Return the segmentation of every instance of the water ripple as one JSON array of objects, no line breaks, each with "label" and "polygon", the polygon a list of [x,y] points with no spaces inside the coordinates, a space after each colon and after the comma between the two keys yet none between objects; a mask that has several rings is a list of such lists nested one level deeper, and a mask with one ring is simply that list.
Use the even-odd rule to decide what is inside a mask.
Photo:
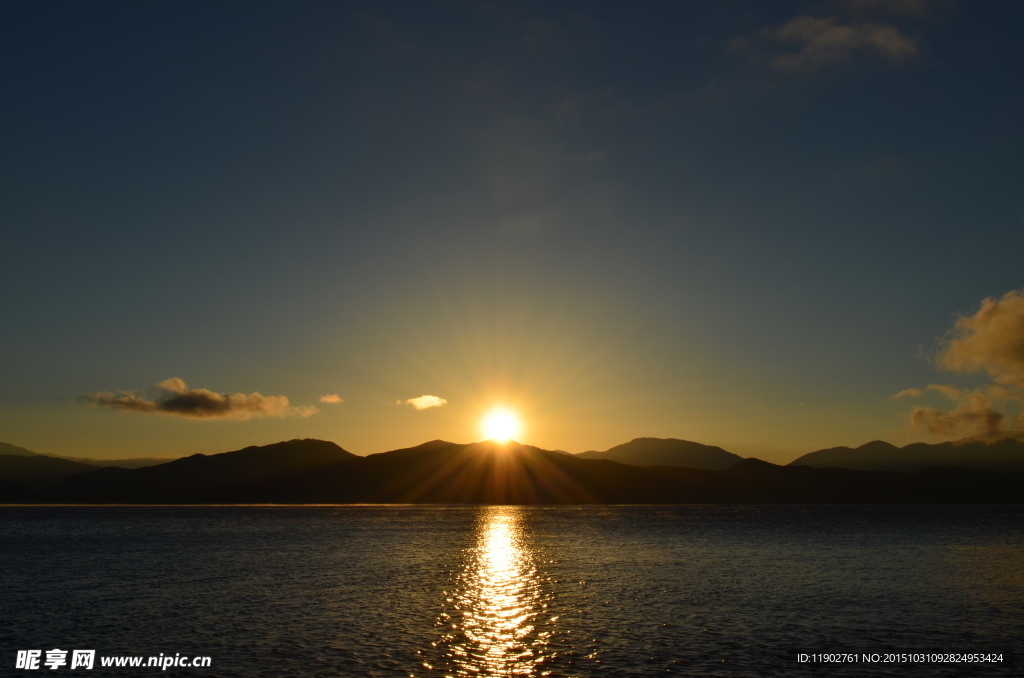
[{"label": "water ripple", "polygon": [[[10,658],[16,649],[94,648],[102,654],[199,654],[213,657],[213,669],[175,675],[268,678],[285,675],[378,677],[407,676],[715,676],[967,676],[1002,678],[1021,675],[1015,653],[1024,637],[1024,507],[715,507],[350,507],[0,508],[0,656]],[[798,664],[796,652],[933,652],[1003,652],[1005,663],[980,666],[949,665],[851,666]],[[96,668],[90,675],[123,678],[130,672]]]},{"label": "water ripple", "polygon": [[[543,615],[552,595],[543,585],[524,533],[524,509],[517,507],[487,507],[481,511],[476,527],[476,544],[465,553],[465,565],[454,582],[454,590],[446,595],[444,607],[436,623],[443,629],[442,636],[431,646],[443,648],[445,662],[457,676],[533,676],[548,655],[546,649],[551,633],[544,628]],[[425,668],[440,668],[425,661]]]}]

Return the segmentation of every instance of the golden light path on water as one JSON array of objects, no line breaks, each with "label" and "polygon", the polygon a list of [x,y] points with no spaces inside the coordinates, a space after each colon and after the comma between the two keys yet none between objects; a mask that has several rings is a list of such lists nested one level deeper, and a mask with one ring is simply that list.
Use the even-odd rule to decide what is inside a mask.
[{"label": "golden light path on water", "polygon": [[550,633],[538,628],[548,605],[532,556],[525,544],[523,509],[509,506],[493,506],[482,509],[476,544],[439,621],[449,629],[444,638],[451,676],[528,676],[547,675],[541,668]]}]

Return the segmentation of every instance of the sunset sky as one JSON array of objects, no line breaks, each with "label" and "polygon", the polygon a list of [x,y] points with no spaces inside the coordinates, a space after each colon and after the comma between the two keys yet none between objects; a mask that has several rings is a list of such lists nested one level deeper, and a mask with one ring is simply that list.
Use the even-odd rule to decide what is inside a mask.
[{"label": "sunset sky", "polygon": [[683,438],[782,463],[815,449],[884,439],[899,445],[1019,428],[1024,365],[1024,188],[1024,3],[909,0],[622,2],[249,2],[7,2],[0,9],[3,103],[0,107],[0,323],[0,440],[44,453],[100,457],[178,456],[307,437],[331,440],[360,455],[437,440],[480,440],[480,418],[497,405],[519,414],[521,442],[573,452],[607,448],[640,436]]}]

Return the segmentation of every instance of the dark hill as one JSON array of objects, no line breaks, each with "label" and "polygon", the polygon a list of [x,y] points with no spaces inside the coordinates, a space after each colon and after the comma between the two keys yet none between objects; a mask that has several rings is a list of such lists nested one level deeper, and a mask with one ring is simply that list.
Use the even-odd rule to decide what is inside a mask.
[{"label": "dark hill", "polygon": [[264,484],[254,496],[270,497],[282,502],[305,501],[329,503],[451,503],[496,504],[657,503],[676,500],[677,482],[640,468],[607,461],[582,460],[573,456],[512,442],[505,444],[486,442],[463,444],[434,441],[416,447],[372,455],[344,464],[296,475],[284,481]]},{"label": "dark hill", "polygon": [[622,504],[715,503],[983,503],[1024,501],[1024,474],[942,469],[913,474],[779,466],[751,458],[720,471],[675,467],[637,467],[606,460],[588,460],[517,444],[479,443],[464,445],[436,441],[418,447],[376,455],[302,473],[249,488],[245,501],[292,503]]},{"label": "dark hill", "polygon": [[34,454],[30,456],[17,454],[8,454],[0,455],[0,479],[24,483],[35,489],[52,485],[80,473],[94,470],[98,467],[69,460]]},{"label": "dark hill", "polygon": [[109,466],[132,469],[158,465],[167,463],[175,460],[176,458],[143,457],[120,459],[101,459],[85,457],[58,457],[99,467],[109,467]]},{"label": "dark hill", "polygon": [[803,466],[780,466],[749,458],[720,471],[669,466],[636,467],[604,459],[591,460],[520,444],[428,442],[420,446],[362,457],[351,455],[330,442],[303,440],[209,456],[198,455],[159,466],[133,470],[106,468],[81,474],[36,495],[36,500],[58,503],[432,503],[455,504],[752,503],[977,503],[1024,502],[1024,474],[942,469],[913,473],[873,472]]},{"label": "dark hill", "polygon": [[898,471],[913,472],[935,467],[958,468],[995,471],[1024,471],[1024,442],[1014,436],[993,442],[970,438],[958,441],[938,444],[915,443],[899,448],[883,441],[873,441],[857,448],[839,447],[816,451],[805,455],[791,462],[789,466],[803,466],[844,468],[858,470]]},{"label": "dark hill", "polygon": [[0,480],[0,503],[19,503],[31,501],[35,495],[32,488],[26,483],[6,480]]},{"label": "dark hill", "polygon": [[102,459],[83,457],[71,457],[56,455],[45,455],[6,443],[0,442],[0,455],[33,456],[43,456],[70,461],[97,467],[114,466],[126,468],[136,468],[155,465],[170,462],[171,458],[144,457],[123,459]]},{"label": "dark hill", "polygon": [[721,448],[678,439],[639,438],[611,448],[603,452],[589,451],[577,454],[578,459],[604,459],[637,466],[674,466],[699,469],[722,470],[740,461],[742,457],[726,451]]},{"label": "dark hill", "polygon": [[38,453],[8,443],[0,442],[0,455],[32,456],[36,456]]},{"label": "dark hill", "polygon": [[76,476],[41,494],[43,501],[69,502],[159,503],[234,502],[240,488],[309,469],[323,467],[358,458],[332,442],[309,439],[302,439],[261,446],[251,446],[241,450],[213,455],[196,454],[159,465],[130,470],[116,467],[107,467]]}]

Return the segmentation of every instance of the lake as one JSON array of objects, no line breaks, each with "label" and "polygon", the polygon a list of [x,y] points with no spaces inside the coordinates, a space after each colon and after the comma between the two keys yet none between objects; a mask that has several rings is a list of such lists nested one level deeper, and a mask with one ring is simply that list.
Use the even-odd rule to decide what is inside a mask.
[{"label": "lake", "polygon": [[[307,676],[1020,676],[1024,634],[1024,506],[632,506],[4,507],[0,509],[3,675]],[[15,670],[17,650],[94,649],[95,668]],[[210,667],[102,667],[102,657],[210,656]],[[1001,656],[1002,661],[949,664],[955,653]],[[885,664],[905,653],[911,662]]]}]

